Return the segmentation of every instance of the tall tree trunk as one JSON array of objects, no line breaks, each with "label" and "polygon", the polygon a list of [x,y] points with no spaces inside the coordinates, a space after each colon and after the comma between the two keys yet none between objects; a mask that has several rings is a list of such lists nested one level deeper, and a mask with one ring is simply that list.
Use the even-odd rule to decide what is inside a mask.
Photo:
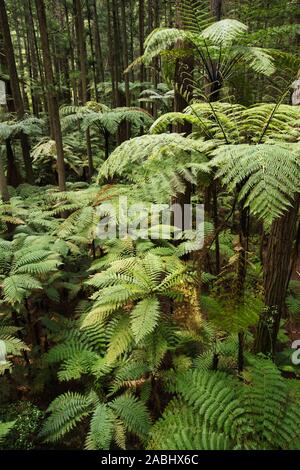
[{"label": "tall tree trunk", "polygon": [[215,17],[217,21],[219,21],[221,20],[222,12],[222,0],[211,0],[211,9],[214,14]]},{"label": "tall tree trunk", "polygon": [[[15,109],[18,119],[22,119],[24,116],[24,106],[21,94],[14,53],[10,32],[7,14],[4,0],[0,0],[0,26],[2,33],[7,66],[10,79],[10,83]],[[20,137],[23,155],[24,164],[27,183],[34,184],[34,178],[30,153],[30,148],[27,134],[21,133]]]},{"label": "tall tree trunk", "polygon": [[30,87],[30,91],[32,106],[32,111],[35,117],[39,117],[39,108],[40,110],[39,97],[35,91],[35,87],[38,82],[38,75],[36,57],[34,45],[34,41],[31,30],[30,26],[30,22],[28,19],[29,14],[25,4],[24,6],[24,12],[26,19],[26,25],[27,47],[27,59],[29,70],[29,75],[31,84]]},{"label": "tall tree trunk", "polygon": [[36,4],[41,40],[41,44],[43,56],[45,72],[45,76],[49,106],[50,106],[49,113],[50,114],[53,127],[54,136],[56,144],[57,160],[57,164],[58,182],[60,191],[65,191],[66,187],[65,180],[65,175],[64,154],[62,136],[59,113],[58,103],[53,74],[50,51],[47,28],[47,24],[44,0],[36,0]]},{"label": "tall tree trunk", "polygon": [[105,78],[104,75],[104,68],[103,63],[102,48],[100,32],[99,25],[97,2],[96,0],[93,0],[92,9],[93,7],[94,23],[94,29],[95,45],[96,61],[97,81],[102,81],[103,83]]},{"label": "tall tree trunk", "polygon": [[[88,84],[87,75],[87,51],[86,46],[84,25],[82,7],[81,0],[74,0],[75,23],[76,27],[77,45],[78,45],[80,64],[81,77],[80,84],[80,101],[83,106],[86,104],[88,97],[88,92],[87,88]],[[93,172],[93,164],[91,143],[90,132],[88,128],[86,131],[86,145],[88,161],[88,180],[90,180],[92,176]]]},{"label": "tall tree trunk", "polygon": [[[36,57],[36,61],[39,75],[40,79],[40,84],[42,91],[43,105],[45,113],[49,113],[49,106],[48,99],[45,88],[45,80],[43,71],[42,66],[41,59],[36,32],[33,18],[33,14],[31,0],[27,0],[28,6],[28,16],[27,16],[29,32],[31,39],[31,43],[33,44],[32,48],[31,57]],[[50,129],[50,135],[53,135],[52,129]],[[24,10],[27,11],[26,5]]]},{"label": "tall tree trunk", "polygon": [[[174,112],[182,112],[187,106],[192,93],[191,81],[190,79],[193,73],[193,68],[194,60],[191,50],[191,56],[176,61],[175,70],[175,76],[174,80],[175,84]],[[184,205],[191,203],[192,185],[188,182],[186,182],[185,192],[177,195],[173,200],[172,203],[177,203],[181,205],[183,215]],[[174,127],[174,131],[180,133],[187,135],[191,133],[193,127],[188,123],[183,124],[178,124]],[[180,0],[176,0],[176,25],[178,28],[182,28],[182,20],[180,14]],[[177,44],[178,48],[187,47],[189,46],[181,41]]]},{"label": "tall tree trunk", "polygon": [[77,47],[79,55],[80,71],[80,102],[83,106],[87,100],[87,56],[84,25],[82,9],[81,0],[74,0],[74,6],[75,22],[77,42]]},{"label": "tall tree trunk", "polygon": [[16,165],[15,157],[12,145],[10,139],[6,139],[5,144],[6,148],[7,162],[7,181],[10,186],[17,187],[18,185],[22,183],[22,180],[19,170],[17,163]]},{"label": "tall tree trunk", "polygon": [[78,105],[78,101],[77,86],[75,75],[75,68],[74,47],[70,23],[69,18],[69,13],[67,4],[66,0],[64,0],[64,6],[65,14],[66,26],[68,41],[69,48],[68,50],[70,58],[71,68],[71,83],[73,95],[73,100],[75,105]]},{"label": "tall tree trunk", "polygon": [[111,20],[111,0],[106,0],[107,10],[107,37],[108,43],[109,59],[108,57],[111,76],[112,90],[112,107],[116,107],[116,79],[115,74],[114,53],[114,48],[112,31]]},{"label": "tall tree trunk", "polygon": [[20,73],[20,83],[22,99],[24,106],[24,107],[28,112],[29,108],[29,104],[28,97],[26,91],[24,77],[24,70],[25,70],[24,66],[23,53],[22,48],[21,39],[24,39],[25,45],[25,51],[26,49],[26,44],[24,34],[22,34],[19,25],[19,20],[20,19],[16,18],[14,24],[15,24],[16,38],[18,54],[18,62]]},{"label": "tall tree trunk", "polygon": [[89,4],[89,0],[86,0],[86,5],[88,20],[88,27],[90,43],[90,50],[92,59],[93,79],[94,85],[95,101],[97,102],[99,101],[98,96],[97,83],[99,79],[97,79],[97,66],[96,62],[94,58],[95,56],[94,45],[94,41],[92,29],[91,18],[91,10]]},{"label": "tall tree trunk", "polygon": [[[125,3],[121,1],[121,6],[122,28],[122,34],[123,50],[123,54],[124,68],[126,69],[128,66],[128,48],[127,35],[126,18],[126,14]],[[129,74],[125,72],[125,103],[128,108],[130,105],[130,89]],[[129,139],[130,135],[130,125],[129,123],[125,123],[126,137],[126,139]]]},{"label": "tall tree trunk", "polygon": [[0,192],[3,202],[8,202],[9,200],[9,195],[5,173],[3,163],[1,152],[0,153]]},{"label": "tall tree trunk", "polygon": [[[142,56],[144,52],[144,45],[145,33],[144,29],[145,15],[145,7],[144,0],[139,0],[139,48],[139,52],[140,56]],[[145,80],[145,68],[143,63],[141,63],[140,68],[140,81],[142,84]],[[141,92],[143,88],[142,86],[141,90]]]},{"label": "tall tree trunk", "polygon": [[[125,44],[122,45],[122,49],[120,46],[122,44],[120,32],[119,15],[118,0],[112,0],[113,27],[114,47],[113,49],[114,53],[113,57],[115,72],[115,89],[116,97],[115,99],[117,107],[121,107],[126,104],[125,97],[122,93],[119,86],[122,80],[121,71],[123,67],[122,62],[123,62],[122,51],[125,46]],[[119,145],[126,140],[127,136],[127,131],[126,122],[122,122],[119,127],[117,137],[117,141]]]},{"label": "tall tree trunk", "polygon": [[291,208],[280,218],[275,220],[272,224],[268,240],[264,262],[264,296],[265,310],[261,315],[257,329],[255,340],[254,349],[256,353],[262,352],[266,354],[270,353],[274,355],[276,346],[276,342],[280,324],[285,304],[285,299],[290,278],[291,270],[293,247],[297,235],[298,225],[298,215],[300,203],[300,195],[297,194]]}]

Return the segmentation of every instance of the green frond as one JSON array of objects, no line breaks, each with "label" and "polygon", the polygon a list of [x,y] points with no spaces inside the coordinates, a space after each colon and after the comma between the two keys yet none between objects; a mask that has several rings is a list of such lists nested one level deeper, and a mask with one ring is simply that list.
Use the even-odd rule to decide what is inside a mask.
[{"label": "green frond", "polygon": [[244,24],[237,20],[233,19],[225,19],[215,22],[202,31],[202,36],[213,43],[225,47],[231,44],[247,31],[248,27]]},{"label": "green frond", "polygon": [[199,127],[200,123],[198,118],[195,116],[182,113],[178,112],[172,112],[166,113],[161,115],[152,125],[149,130],[150,134],[159,134],[165,132],[169,126],[176,124],[181,124],[188,123],[193,125]]},{"label": "green frond", "polygon": [[291,205],[295,193],[299,192],[300,188],[298,175],[300,170],[299,147],[297,144],[277,144],[272,145],[268,144],[264,144],[253,146],[246,145],[232,146],[232,145],[221,147],[214,152],[215,156],[210,164],[218,167],[217,175],[230,190],[234,191],[237,185],[241,184],[243,185],[239,195],[239,199],[244,202],[244,207],[249,207],[251,212],[255,215],[269,223],[276,217],[280,217],[287,208]]},{"label": "green frond", "polygon": [[31,291],[36,289],[41,290],[42,286],[40,282],[31,276],[27,274],[15,274],[5,278],[3,282],[3,289],[4,297],[5,301],[11,304],[21,303],[25,297],[29,295]]},{"label": "green frond", "polygon": [[111,402],[110,406],[119,417],[124,423],[126,427],[129,431],[134,433],[138,436],[144,439],[147,435],[149,431],[150,427],[150,420],[148,412],[146,407],[144,403],[133,396],[129,394],[125,394],[118,397]]},{"label": "green frond", "polygon": [[145,41],[144,48],[144,54],[142,58],[146,64],[150,64],[153,58],[165,51],[172,46],[178,41],[182,41],[187,38],[186,33],[182,30],[174,28],[157,28],[152,31],[148,36]]},{"label": "green frond", "polygon": [[75,427],[77,423],[90,414],[91,410],[91,402],[89,398],[78,393],[68,392],[59,396],[49,406],[47,411],[51,413],[44,423],[41,433],[41,436],[45,438],[46,441],[53,442],[58,440]]},{"label": "green frond", "polygon": [[143,339],[146,335],[150,334],[155,328],[157,324],[159,316],[159,304],[158,300],[154,297],[150,297],[140,301],[134,308],[131,313],[131,328],[133,332],[136,341],[138,342]]},{"label": "green frond", "polygon": [[130,328],[130,320],[129,316],[124,315],[113,320],[108,327],[109,331],[109,345],[107,350],[107,354],[106,358],[108,363],[112,363],[125,352],[127,351],[133,339]]},{"label": "green frond", "polygon": [[90,424],[90,438],[93,442],[96,449],[101,449],[108,450],[110,447],[114,432],[115,418],[113,412],[107,404],[100,403],[95,410],[92,416]]},{"label": "green frond", "polygon": [[153,161],[158,163],[160,160],[168,156],[176,158],[180,154],[182,158],[194,152],[200,156],[206,153],[213,145],[211,143],[201,142],[186,138],[176,133],[172,134],[146,135],[137,137],[123,143],[114,151],[103,165],[99,174],[99,179],[112,177],[116,175],[129,175],[133,165],[142,164],[146,161],[152,162]]}]

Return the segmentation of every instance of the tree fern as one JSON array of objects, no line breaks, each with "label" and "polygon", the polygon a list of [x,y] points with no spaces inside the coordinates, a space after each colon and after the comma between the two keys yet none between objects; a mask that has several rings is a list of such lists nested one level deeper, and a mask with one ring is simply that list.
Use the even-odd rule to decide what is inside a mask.
[{"label": "tree fern", "polygon": [[89,398],[78,393],[66,392],[66,393],[56,398],[48,408],[48,412],[52,414],[47,419],[42,429],[41,436],[47,438],[48,441],[56,441],[75,427],[77,423],[90,414],[92,410],[92,404]]},{"label": "tree fern", "polygon": [[300,166],[299,159],[299,149],[297,144],[290,144],[278,143],[273,145],[265,144],[254,146],[244,145],[220,147],[215,153],[215,157],[212,161],[212,165],[218,166],[217,176],[221,178],[224,184],[228,185],[229,189],[234,190],[238,184],[245,182],[239,195],[240,200],[244,201],[244,205],[249,207],[251,212],[259,217],[269,222],[278,217],[291,205],[294,194],[299,192],[299,178],[298,178]]},{"label": "tree fern", "polygon": [[193,370],[185,373],[177,378],[177,388],[181,402],[173,401],[164,413],[162,418],[154,426],[151,432],[149,444],[150,448],[163,449],[190,449],[192,444],[194,449],[275,449],[299,448],[299,414],[296,404],[297,393],[293,396],[294,392],[288,386],[276,367],[271,361],[264,359],[255,359],[253,366],[249,368],[250,382],[241,383],[232,376],[221,372],[209,372]]}]

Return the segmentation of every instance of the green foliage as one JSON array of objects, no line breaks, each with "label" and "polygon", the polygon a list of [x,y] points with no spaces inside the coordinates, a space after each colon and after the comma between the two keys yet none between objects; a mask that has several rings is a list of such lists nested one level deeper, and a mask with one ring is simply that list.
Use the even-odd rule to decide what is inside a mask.
[{"label": "green foliage", "polygon": [[262,219],[270,222],[275,218],[280,216],[291,204],[294,194],[300,191],[298,174],[300,169],[299,152],[299,146],[296,144],[275,143],[277,144],[263,144],[255,146],[245,145],[220,147],[215,153],[215,157],[211,163],[219,168],[216,176],[222,179],[223,183],[227,185],[229,189],[233,191],[239,185],[244,184],[238,198],[243,202],[245,207],[249,207],[252,213]]},{"label": "green foliage", "polygon": [[27,237],[21,236],[16,238],[11,242],[2,240],[0,243],[0,250],[2,258],[6,262],[2,264],[0,274],[0,280],[2,277],[2,283],[1,288],[3,292],[4,300],[11,305],[20,304],[31,292],[43,289],[42,282],[46,282],[46,277],[57,270],[61,262],[59,253],[53,249],[53,241],[46,236],[29,236]]},{"label": "green foliage", "polygon": [[51,413],[50,417],[45,422],[41,433],[41,437],[50,436],[47,440],[53,441],[57,440],[62,436],[73,428],[80,421],[91,412],[92,402],[90,398],[77,393],[68,392],[58,397],[52,402],[47,411]]},{"label": "green foliage", "polygon": [[[299,422],[300,416],[297,407],[297,392],[286,383],[273,363],[265,359],[256,359],[245,374],[248,382],[242,383],[230,375],[220,372],[203,372],[196,369],[185,373],[176,379],[176,387],[178,398],[167,408],[162,417],[152,428],[149,449],[206,449],[282,449],[299,448]],[[195,436],[195,427],[197,431]]]},{"label": "green foliage", "polygon": [[0,443],[4,440],[7,435],[13,427],[14,425],[14,421],[10,421],[12,422],[8,422],[4,423],[0,422]]},{"label": "green foliage", "polygon": [[144,439],[149,430],[149,417],[145,406],[142,402],[130,395],[121,395],[108,403],[101,403],[95,392],[91,392],[87,397],[76,393],[67,392],[54,400],[48,408],[50,415],[45,422],[41,434],[48,441],[55,441],[70,431],[82,420],[91,413],[90,430],[87,436],[86,445],[86,449],[109,449],[113,440],[122,447],[124,448],[125,434],[125,429]]},{"label": "green foliage", "polygon": [[68,106],[62,107],[60,112],[63,117],[62,122],[63,125],[66,129],[70,126],[74,126],[77,122],[81,123],[83,130],[86,130],[92,126],[96,126],[104,133],[115,134],[118,130],[121,123],[126,122],[130,123],[134,128],[138,129],[141,127],[149,127],[153,120],[149,113],[141,108],[127,107],[120,107],[111,109],[100,103],[88,102],[86,106]]},{"label": "green foliage", "polygon": [[[133,65],[143,62],[149,65],[154,57],[159,56],[176,61],[178,54],[178,48],[173,48],[177,44],[184,44],[179,49],[182,56],[189,56],[192,52],[198,63],[204,66],[207,80],[211,83],[220,83],[229,78],[232,73],[232,68],[242,64],[260,74],[271,75],[275,70],[271,51],[255,46],[247,39],[247,26],[236,19],[229,19],[213,22],[206,3],[201,1],[190,5],[184,1],[181,7],[184,29],[168,28],[158,28],[151,32],[145,42],[145,48],[143,56],[134,62]],[[214,60],[217,64],[217,68],[210,67]],[[190,48],[184,48],[186,44],[190,44]]]},{"label": "green foliage", "polygon": [[0,416],[1,420],[10,421],[0,424],[0,433],[3,432],[0,447],[1,449],[18,450],[30,450],[36,448],[40,443],[37,438],[37,435],[40,429],[42,420],[45,414],[38,408],[30,403],[22,402],[19,402],[12,404],[8,407],[2,407],[0,410]]}]

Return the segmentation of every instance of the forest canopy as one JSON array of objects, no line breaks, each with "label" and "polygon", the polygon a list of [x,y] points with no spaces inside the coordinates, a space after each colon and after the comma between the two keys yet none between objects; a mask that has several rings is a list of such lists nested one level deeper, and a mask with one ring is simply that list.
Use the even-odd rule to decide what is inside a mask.
[{"label": "forest canopy", "polygon": [[300,362],[297,349],[300,345],[300,23],[300,2],[296,0],[0,0],[0,450],[101,450],[300,450]]}]

